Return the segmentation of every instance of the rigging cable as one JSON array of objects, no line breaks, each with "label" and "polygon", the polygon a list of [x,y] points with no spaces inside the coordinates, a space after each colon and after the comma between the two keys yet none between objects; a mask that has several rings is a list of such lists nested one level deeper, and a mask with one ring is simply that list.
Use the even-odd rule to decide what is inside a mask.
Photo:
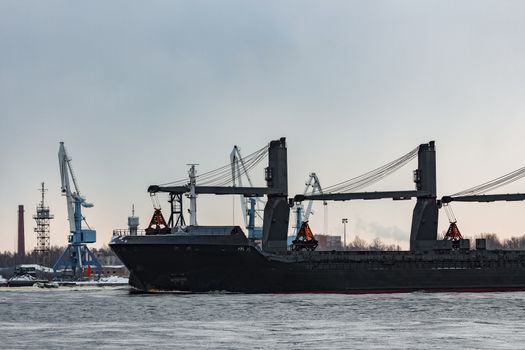
[{"label": "rigging cable", "polygon": [[[199,185],[216,186],[223,186],[232,182],[233,178],[231,171],[231,163],[195,176],[199,182]],[[265,145],[264,147],[242,158],[242,159],[246,166],[246,168],[241,171],[241,175],[246,173],[260,163],[264,159],[267,154],[269,149],[269,145]],[[169,185],[176,186],[183,186],[188,184],[188,179],[185,178],[161,184],[160,186],[165,186]]]},{"label": "rigging cable", "polygon": [[511,183],[516,181],[521,178],[525,177],[525,167],[521,168],[516,170],[492,180],[486,182],[474,187],[456,193],[450,196],[453,197],[469,195],[475,195],[482,194],[495,189]]},{"label": "rigging cable", "polygon": [[408,153],[380,167],[353,178],[325,188],[322,190],[326,193],[349,192],[361,189],[379,181],[401,168],[418,155],[419,147],[417,147]]}]

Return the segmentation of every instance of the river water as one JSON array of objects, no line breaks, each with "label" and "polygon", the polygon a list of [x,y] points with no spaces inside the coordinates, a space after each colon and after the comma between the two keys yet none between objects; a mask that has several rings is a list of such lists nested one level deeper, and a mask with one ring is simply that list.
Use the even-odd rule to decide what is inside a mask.
[{"label": "river water", "polygon": [[130,294],[128,288],[62,288],[46,290],[31,288],[0,288],[0,349],[48,349],[93,348],[118,349],[122,348],[225,349],[498,349],[525,349],[525,293],[427,293],[360,295],[305,294],[289,295],[193,294]]}]

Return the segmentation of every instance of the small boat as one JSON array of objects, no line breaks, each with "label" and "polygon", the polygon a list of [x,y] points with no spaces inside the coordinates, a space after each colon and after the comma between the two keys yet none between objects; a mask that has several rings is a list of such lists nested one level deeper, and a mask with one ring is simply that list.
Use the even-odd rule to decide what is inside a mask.
[{"label": "small boat", "polygon": [[47,271],[41,269],[47,269],[38,265],[19,265],[15,267],[15,271],[13,276],[7,280],[7,287],[23,287],[32,286],[38,283],[48,283],[50,278],[46,275]]},{"label": "small boat", "polygon": [[16,275],[7,280],[7,286],[10,287],[23,287],[32,286],[36,284],[37,283],[46,283],[49,281],[47,280],[39,279],[29,274],[24,274],[20,275]]}]

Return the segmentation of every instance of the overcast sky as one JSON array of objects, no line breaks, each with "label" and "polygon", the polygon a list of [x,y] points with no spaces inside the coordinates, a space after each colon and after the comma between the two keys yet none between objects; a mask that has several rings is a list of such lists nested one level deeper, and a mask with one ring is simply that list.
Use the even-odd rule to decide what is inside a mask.
[{"label": "overcast sky", "polygon": [[[525,124],[525,2],[519,1],[156,1],[141,2],[119,1],[0,1],[0,251],[14,249],[18,203],[26,206],[26,248],[32,250],[36,241],[32,216],[39,199],[38,184],[47,182],[49,203],[55,216],[51,226],[51,244],[66,245],[67,227],[65,197],[61,197],[57,153],[60,140],[66,142],[83,193],[96,207],[84,211],[87,221],[98,231],[97,247],[109,242],[113,228],[124,228],[133,202],[144,226],[153,212],[146,186],[185,177],[188,163],[198,163],[201,172],[227,164],[232,146],[238,144],[246,155],[273,139],[285,136],[288,142],[290,194],[302,192],[309,172],[316,171],[325,187],[386,163],[427,141],[436,140],[438,165],[438,191],[440,195],[456,192],[524,166],[523,143]],[[329,203],[326,221],[330,233],[342,234],[341,218],[349,217],[349,240],[357,234],[368,241],[376,237],[407,247],[414,201],[378,201]],[[498,232],[502,238],[525,233],[523,222],[525,203],[454,204],[460,230],[467,237],[484,232]],[[201,196],[198,203],[200,224],[232,224],[233,198]],[[417,166],[414,161],[404,170],[367,190],[413,190],[411,171]],[[325,218],[319,206],[310,222],[314,232],[322,232]],[[502,192],[525,192],[524,180],[503,188]],[[440,232],[448,227],[446,216],[440,215]],[[262,169],[252,175],[262,184]],[[238,203],[234,220],[241,224]]]}]

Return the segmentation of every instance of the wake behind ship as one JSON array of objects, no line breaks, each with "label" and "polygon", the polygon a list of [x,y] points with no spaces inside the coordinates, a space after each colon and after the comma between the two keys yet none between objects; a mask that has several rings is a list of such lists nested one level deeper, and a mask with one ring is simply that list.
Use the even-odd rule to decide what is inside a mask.
[{"label": "wake behind ship", "polygon": [[[354,192],[306,195],[295,196],[294,200],[288,200],[287,177],[287,152],[285,138],[270,142],[268,149],[268,166],[265,171],[266,187],[229,187],[197,186],[194,181],[182,186],[150,186],[149,193],[169,192],[172,208],[171,227],[147,231],[146,235],[115,234],[109,245],[130,271],[130,284],[140,291],[179,291],[196,292],[219,291],[250,293],[354,293],[428,291],[506,291],[525,290],[525,251],[494,251],[485,249],[485,240],[476,239],[476,249],[471,249],[469,239],[437,240],[437,223],[439,206],[452,201],[524,200],[525,195],[491,195],[444,197],[438,201],[436,195],[436,172],[434,143],[423,144],[409,154],[418,158],[418,169],[413,173],[417,190],[382,192]],[[288,223],[291,203],[306,200],[352,200],[381,198],[404,199],[417,198],[413,214],[409,251],[374,252],[370,251],[315,251],[314,237],[299,240],[292,251],[287,243]],[[266,196],[262,234],[262,247],[247,237],[239,226],[197,226],[194,221],[188,226],[176,224],[173,213],[181,213],[182,196],[188,192],[190,199],[197,194],[239,194],[247,197]],[[153,219],[163,221],[157,212]]]}]

